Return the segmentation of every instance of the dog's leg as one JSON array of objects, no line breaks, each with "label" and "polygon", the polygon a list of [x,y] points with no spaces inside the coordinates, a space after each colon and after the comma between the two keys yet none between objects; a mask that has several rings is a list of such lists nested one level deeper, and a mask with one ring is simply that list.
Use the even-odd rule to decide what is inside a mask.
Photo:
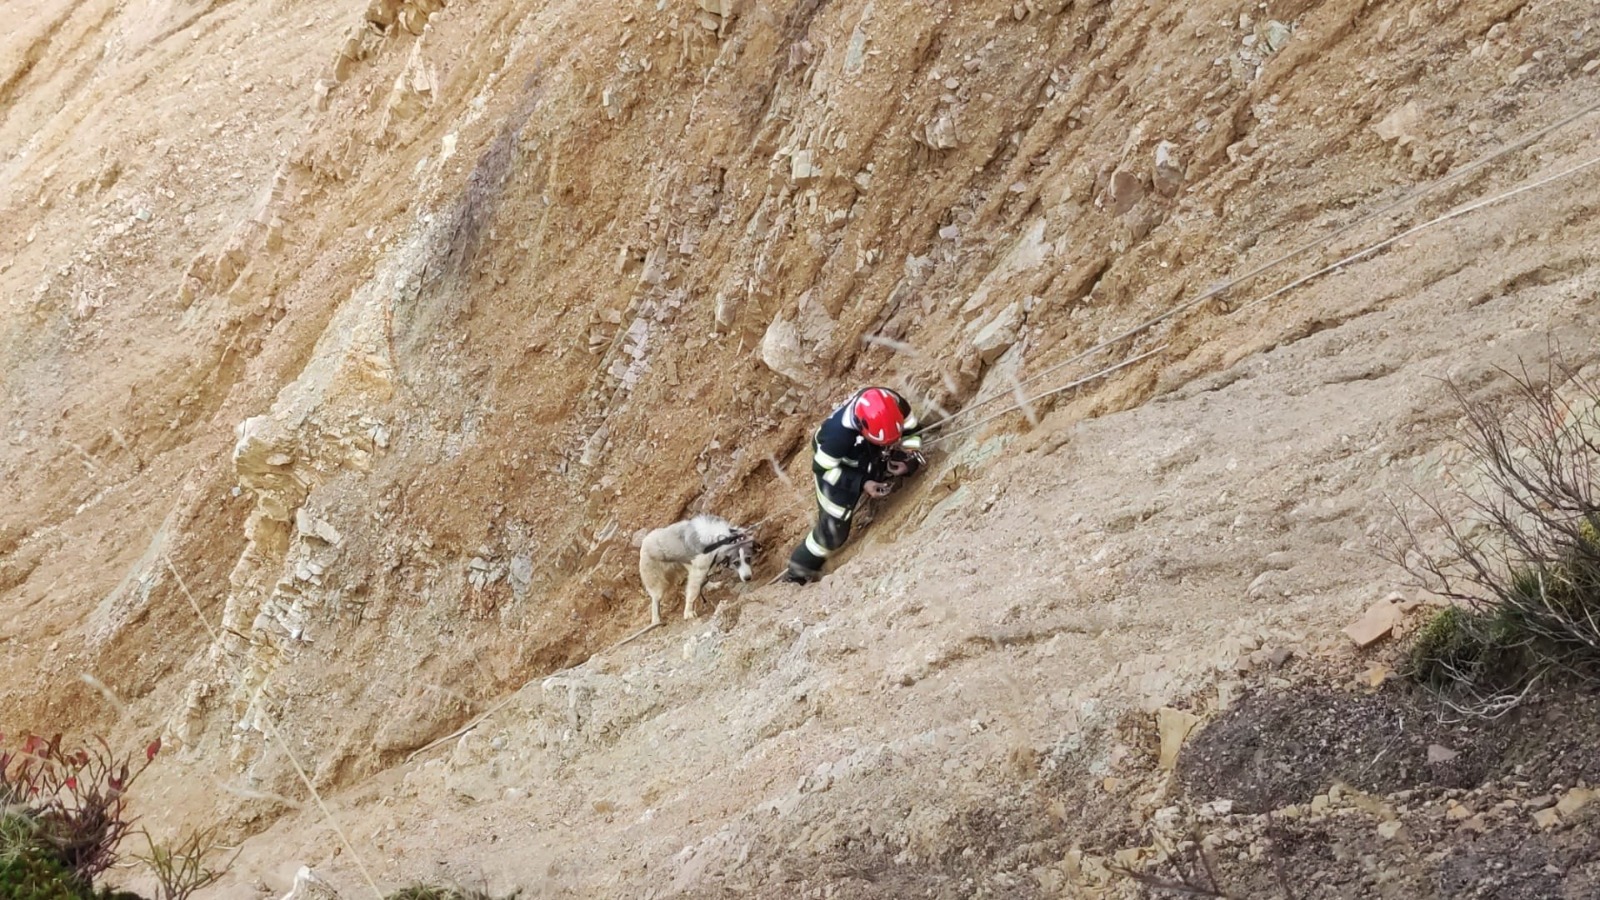
[{"label": "dog's leg", "polygon": [[688,564],[688,574],[685,595],[685,619],[691,619],[696,617],[695,604],[701,592],[703,584],[707,577],[713,561],[713,554],[701,554]]},{"label": "dog's leg", "polygon": [[662,622],[660,607],[660,601],[667,587],[667,576],[662,564],[641,553],[640,562],[640,571],[641,579],[651,601],[652,625],[659,626]]}]

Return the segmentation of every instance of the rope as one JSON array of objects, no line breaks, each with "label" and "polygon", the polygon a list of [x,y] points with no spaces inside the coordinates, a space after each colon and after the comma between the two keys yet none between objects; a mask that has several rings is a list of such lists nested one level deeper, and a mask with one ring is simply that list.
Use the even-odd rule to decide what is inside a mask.
[{"label": "rope", "polygon": [[[287,741],[282,735],[272,717],[263,711],[260,721],[267,726],[268,738],[282,750],[344,848],[354,861],[363,878],[379,900],[384,900],[384,896],[351,841],[330,810]],[[221,647],[220,635],[201,609],[195,597],[169,557],[163,554],[163,560],[215,646]],[[264,682],[257,690],[257,700],[266,687]],[[242,669],[235,674],[242,675]]]},{"label": "rope", "polygon": [[[1475,202],[1419,224],[1382,241],[1375,243],[1242,305],[1236,313],[1273,299],[1319,277],[1379,251],[1403,239],[1440,224],[1548,185],[1600,164],[1600,155],[1538,180]],[[976,422],[939,436],[934,440],[943,441],[976,428],[1010,412],[1026,408],[1039,399],[1076,387],[1114,372],[1164,350],[1168,345],[1156,348],[1058,388],[1043,392],[1024,401],[1020,401]],[[1138,332],[1134,328],[1092,349],[1101,349]],[[1169,316],[1185,308],[1181,306],[1163,316]],[[1017,387],[1031,379],[1014,382]]]},{"label": "rope", "polygon": [[1085,384],[1137,363],[1167,349],[1171,345],[1164,344],[1153,349],[1129,358],[1065,385],[1048,390],[1014,404],[980,420],[934,438],[933,442],[943,442],[963,433],[977,428],[1010,412],[1026,408],[1041,399]]},{"label": "rope", "polygon": [[[1600,109],[1600,100],[1586,106],[1558,121],[1539,129],[1448,175],[1413,190],[1400,198],[1373,211],[1338,229],[1268,261],[1226,282],[1209,288],[1200,295],[1048,368],[1022,379],[1019,383],[1026,385],[1100,352],[1132,336],[1149,329],[1168,319],[1186,312],[1267,271],[1323,245],[1365,224],[1469,174],[1509,154],[1523,149],[1549,134],[1587,115]],[[1004,396],[1006,392],[1002,391],[979,399],[948,417],[930,425],[927,430],[936,429],[984,405]]]},{"label": "rope", "polygon": [[1488,206],[1496,204],[1575,174],[1600,163],[1600,155],[1545,178],[1470,204],[1408,229],[1385,240],[1369,246],[1285,285],[1242,306],[1236,311],[1241,311],[1272,299],[1307,282],[1378,251],[1413,234]]},{"label": "rope", "polygon": [[[1365,224],[1529,145],[1600,108],[1598,100],[1551,124],[1537,130],[1452,173],[1420,187],[1334,231],[1268,261],[1181,304],[1028,377],[1011,381],[1010,392],[1019,395],[1019,401],[982,419],[949,432],[935,435],[933,432],[1007,394],[1005,390],[980,399],[923,429],[930,447],[967,432],[1046,397],[1078,387],[1132,365],[1168,348],[1167,343],[1074,381],[1026,399],[1020,399],[1021,388],[1059,370],[1090,357],[1178,315],[1188,311],[1265,272],[1325,244]],[[1569,169],[1444,214],[1363,249],[1239,307],[1238,312],[1265,302],[1320,276],[1376,252],[1418,232],[1576,174],[1600,162],[1599,156]],[[748,528],[753,531],[769,521],[804,505],[809,498],[799,498],[793,503],[779,508]],[[898,351],[903,347],[918,355],[910,346],[884,339],[880,342]]]}]

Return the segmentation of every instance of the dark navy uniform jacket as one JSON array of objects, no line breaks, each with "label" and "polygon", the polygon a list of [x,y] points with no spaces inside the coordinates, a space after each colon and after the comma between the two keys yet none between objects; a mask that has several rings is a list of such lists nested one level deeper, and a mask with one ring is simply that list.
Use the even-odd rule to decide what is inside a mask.
[{"label": "dark navy uniform jacket", "polygon": [[862,493],[866,481],[884,481],[887,477],[887,465],[895,449],[913,452],[921,450],[920,424],[908,401],[895,391],[879,387],[894,399],[904,417],[901,439],[894,445],[883,447],[868,441],[861,433],[853,412],[856,402],[867,388],[854,394],[831,413],[820,426],[813,439],[813,472],[816,479],[818,502],[824,512],[838,519],[848,520]]}]

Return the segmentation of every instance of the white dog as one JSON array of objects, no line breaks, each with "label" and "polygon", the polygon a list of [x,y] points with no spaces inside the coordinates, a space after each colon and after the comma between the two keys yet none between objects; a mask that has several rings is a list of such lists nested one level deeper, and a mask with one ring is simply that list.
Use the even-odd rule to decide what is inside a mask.
[{"label": "white dog", "polygon": [[753,537],[720,517],[709,515],[697,515],[690,519],[656,529],[645,536],[640,548],[640,576],[652,603],[652,625],[661,625],[660,600],[670,585],[673,570],[680,565],[687,570],[685,597],[685,619],[696,617],[695,605],[710,570],[717,563],[737,572],[741,580],[748,582],[752,576],[751,564],[758,549]]}]

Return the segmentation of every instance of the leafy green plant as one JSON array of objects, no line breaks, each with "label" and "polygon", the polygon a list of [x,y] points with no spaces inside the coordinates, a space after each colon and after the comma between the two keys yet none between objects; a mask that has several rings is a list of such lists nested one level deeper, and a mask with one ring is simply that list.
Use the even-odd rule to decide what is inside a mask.
[{"label": "leafy green plant", "polygon": [[13,860],[37,845],[38,823],[27,807],[20,805],[10,805],[0,811],[0,864]]},{"label": "leafy green plant", "polygon": [[0,860],[0,896],[12,900],[85,900],[92,897],[92,892],[62,862],[37,846],[12,847],[5,858]]},{"label": "leafy green plant", "polygon": [[1512,688],[1522,679],[1530,667],[1528,638],[1518,629],[1506,606],[1483,612],[1456,606],[1450,606],[1437,613],[1417,632],[1409,651],[1405,675],[1431,688],[1443,691],[1465,684]]}]

